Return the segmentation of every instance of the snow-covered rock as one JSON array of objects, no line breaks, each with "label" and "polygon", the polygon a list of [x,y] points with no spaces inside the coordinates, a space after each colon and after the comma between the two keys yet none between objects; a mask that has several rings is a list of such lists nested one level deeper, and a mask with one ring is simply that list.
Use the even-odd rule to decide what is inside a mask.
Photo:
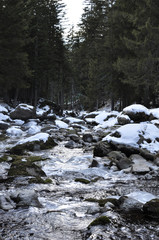
[{"label": "snow-covered rock", "polygon": [[11,137],[18,137],[22,136],[24,132],[20,129],[21,128],[15,127],[14,126],[9,128],[6,130],[7,135]]},{"label": "snow-covered rock", "polygon": [[0,121],[11,121],[10,117],[8,115],[1,113],[0,114]]},{"label": "snow-covered rock", "polygon": [[25,150],[33,151],[40,150],[48,149],[53,147],[57,145],[57,143],[52,139],[54,138],[50,137],[48,133],[39,133],[29,137],[21,140],[9,151],[12,153],[18,154],[22,154]]},{"label": "snow-covered rock", "polygon": [[103,138],[103,141],[106,141],[116,146],[116,148],[120,149],[128,147],[140,151],[140,149],[145,149],[149,152],[155,154],[159,152],[159,130],[157,127],[150,123],[143,123],[139,124],[135,123],[137,124],[128,124],[121,127],[117,129],[117,130]]},{"label": "snow-covered rock", "polygon": [[3,113],[8,113],[8,109],[5,107],[1,105],[0,106],[0,112]]},{"label": "snow-covered rock", "polygon": [[159,108],[154,108],[156,109],[150,109],[150,111],[149,111],[153,118],[158,119],[159,119]]},{"label": "snow-covered rock", "polygon": [[141,122],[148,121],[150,116],[150,113],[148,109],[144,106],[140,104],[135,104],[131,105],[123,109],[122,114],[130,116],[128,117],[135,122],[138,122],[136,123]]},{"label": "snow-covered rock", "polygon": [[117,118],[118,124],[123,125],[130,123],[131,121],[130,117],[128,115],[120,114]]},{"label": "snow-covered rock", "polygon": [[14,110],[10,112],[10,116],[12,119],[16,119],[27,120],[35,117],[36,115],[35,108],[33,106],[25,104],[19,104]]},{"label": "snow-covered rock", "polygon": [[60,120],[55,120],[56,127],[57,126],[60,128],[64,128],[65,129],[69,127],[70,126],[66,123]]}]

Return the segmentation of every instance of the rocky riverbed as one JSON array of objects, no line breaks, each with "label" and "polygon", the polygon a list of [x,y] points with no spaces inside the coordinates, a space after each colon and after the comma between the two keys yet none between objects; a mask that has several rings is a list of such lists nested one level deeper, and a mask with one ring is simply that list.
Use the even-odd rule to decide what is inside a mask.
[{"label": "rocky riverbed", "polygon": [[61,115],[60,109],[49,103],[42,101],[37,108],[23,104],[14,109],[5,104],[1,104],[0,111],[0,209],[0,239],[5,240],[87,240],[105,239],[116,240],[124,239],[141,240],[159,239],[159,189],[158,185],[159,177],[159,162],[158,129],[159,109],[150,110],[140,105],[132,105],[121,113],[103,110],[91,113],[81,113],[65,112]]}]

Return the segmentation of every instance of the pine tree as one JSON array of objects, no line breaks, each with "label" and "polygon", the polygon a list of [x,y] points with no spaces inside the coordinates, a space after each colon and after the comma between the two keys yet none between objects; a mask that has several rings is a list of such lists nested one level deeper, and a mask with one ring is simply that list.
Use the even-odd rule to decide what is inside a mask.
[{"label": "pine tree", "polygon": [[28,26],[29,22],[27,8],[27,1],[19,0],[3,0],[0,4],[0,82],[2,87],[3,85],[3,90],[1,94],[7,101],[12,97],[16,103],[20,89],[27,87],[26,80],[30,75],[30,71],[28,65],[28,57],[25,48],[26,44],[28,40]]}]

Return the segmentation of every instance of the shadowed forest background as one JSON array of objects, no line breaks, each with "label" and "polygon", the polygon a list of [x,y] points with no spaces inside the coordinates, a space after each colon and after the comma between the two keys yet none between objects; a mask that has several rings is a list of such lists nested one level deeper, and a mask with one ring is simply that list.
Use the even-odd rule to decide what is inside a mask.
[{"label": "shadowed forest background", "polygon": [[151,0],[85,0],[85,8],[82,17],[79,31],[76,31],[72,28],[67,39],[63,39],[63,26],[65,6],[61,0],[0,0],[0,98],[7,102],[15,105],[19,102],[24,102],[36,105],[39,98],[45,98],[55,102],[62,107],[83,108],[89,110],[99,109],[106,101],[111,100],[112,111],[114,108],[114,104],[118,101],[120,109],[134,102],[141,103],[148,107],[155,106],[159,106],[159,19],[158,15],[159,9],[159,0]]}]

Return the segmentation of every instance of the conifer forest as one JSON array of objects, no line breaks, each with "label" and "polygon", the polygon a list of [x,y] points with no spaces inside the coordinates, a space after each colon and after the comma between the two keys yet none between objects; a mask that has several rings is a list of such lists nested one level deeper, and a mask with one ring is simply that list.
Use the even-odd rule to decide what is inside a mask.
[{"label": "conifer forest", "polygon": [[15,105],[19,102],[23,102],[36,105],[40,98],[44,98],[53,101],[62,107],[67,107],[91,110],[95,110],[104,105],[106,101],[111,100],[112,111],[117,101],[120,109],[134,102],[143,104],[148,107],[155,106],[159,106],[159,0],[85,0],[83,13],[78,32],[71,28],[67,38],[63,34],[64,31],[62,22],[65,21],[65,6],[61,0],[0,0],[0,98],[6,102]]}]

